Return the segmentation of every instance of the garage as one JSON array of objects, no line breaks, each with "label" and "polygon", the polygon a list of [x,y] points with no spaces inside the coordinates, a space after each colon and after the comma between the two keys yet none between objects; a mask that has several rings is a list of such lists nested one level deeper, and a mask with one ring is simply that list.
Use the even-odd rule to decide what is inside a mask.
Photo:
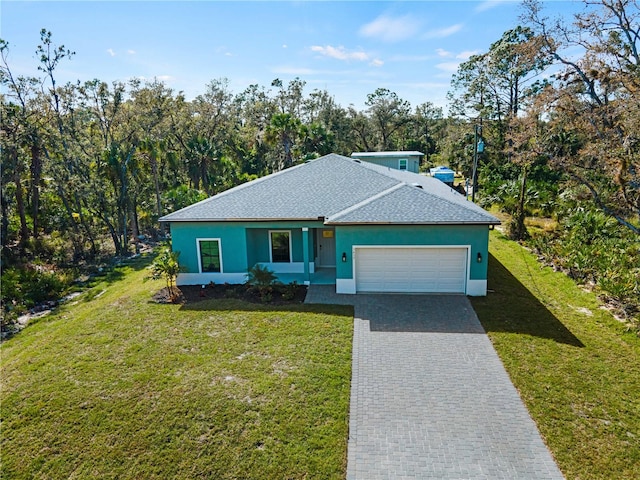
[{"label": "garage", "polygon": [[453,247],[449,248],[435,247],[388,247],[355,247],[355,276],[357,292],[447,293],[466,293],[468,247]]}]

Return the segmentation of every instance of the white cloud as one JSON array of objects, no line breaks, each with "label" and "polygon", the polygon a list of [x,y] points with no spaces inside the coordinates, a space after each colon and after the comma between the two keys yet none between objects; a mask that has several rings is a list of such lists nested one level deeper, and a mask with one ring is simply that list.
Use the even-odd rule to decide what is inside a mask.
[{"label": "white cloud", "polygon": [[219,46],[214,50],[216,54],[217,54],[229,57],[233,56],[233,54],[229,51],[228,47],[224,46]]},{"label": "white cloud", "polygon": [[460,64],[459,62],[443,62],[435,65],[437,69],[441,70],[448,73],[455,73],[457,70]]},{"label": "white cloud", "polygon": [[346,50],[343,46],[335,47],[328,45],[326,46],[310,46],[311,50],[322,55],[339,60],[348,61],[352,60],[359,61],[366,61],[370,58],[368,54],[364,52],[360,51],[350,51]]},{"label": "white cloud", "polygon": [[[450,51],[440,48],[436,49],[436,53],[440,58],[445,59],[454,59],[462,61],[467,61],[470,57],[479,53],[478,50],[470,50],[462,51],[458,53],[454,53]],[[441,65],[454,64],[458,64],[461,62],[445,62]]]},{"label": "white cloud", "polygon": [[215,53],[221,55],[228,57],[230,57],[234,56],[233,53],[230,52],[226,46],[222,46],[215,49]]},{"label": "white cloud", "polygon": [[288,45],[287,44],[283,44],[282,47],[284,49],[288,48]]},{"label": "white cloud", "polygon": [[169,82],[175,80],[175,77],[174,77],[170,75],[160,75],[156,77],[154,77],[158,80],[164,82]]},{"label": "white cloud", "polygon": [[465,51],[458,53],[455,57],[456,59],[460,59],[465,61],[469,59],[472,56],[478,54],[478,50],[473,50],[471,51]]},{"label": "white cloud", "polygon": [[373,21],[362,26],[359,30],[360,35],[367,37],[375,37],[387,42],[395,42],[407,39],[415,35],[418,31],[420,27],[420,22],[413,17],[408,15],[400,17],[391,17],[386,15],[382,15]]},{"label": "white cloud", "polygon": [[428,32],[424,35],[424,38],[444,38],[452,35],[456,33],[462,29],[463,24],[455,24],[448,27],[432,30]]},{"label": "white cloud", "polygon": [[509,2],[513,3],[517,0],[488,0],[481,2],[474,10],[477,12],[483,12],[492,9],[501,5],[502,4]]},{"label": "white cloud", "polygon": [[112,57],[116,56],[116,52],[112,49],[110,48],[106,50],[108,54]]},{"label": "white cloud", "polygon": [[131,49],[127,50],[127,53],[130,55],[135,55],[136,53],[136,51]]},{"label": "white cloud", "polygon": [[384,63],[382,60],[378,59],[374,59],[370,64],[372,66],[376,67],[380,67],[384,65]]}]

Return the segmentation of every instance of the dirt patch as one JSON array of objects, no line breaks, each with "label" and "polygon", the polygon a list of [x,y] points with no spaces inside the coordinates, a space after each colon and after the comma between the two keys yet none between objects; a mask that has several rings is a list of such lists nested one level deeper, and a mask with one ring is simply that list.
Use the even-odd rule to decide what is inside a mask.
[{"label": "dirt patch", "polygon": [[175,294],[173,299],[167,289],[163,288],[153,296],[153,300],[158,303],[191,304],[206,300],[216,299],[235,298],[252,303],[282,305],[287,304],[303,304],[307,291],[307,285],[275,285],[263,296],[258,290],[242,284],[211,284],[203,286],[199,285],[182,286],[174,288]]}]

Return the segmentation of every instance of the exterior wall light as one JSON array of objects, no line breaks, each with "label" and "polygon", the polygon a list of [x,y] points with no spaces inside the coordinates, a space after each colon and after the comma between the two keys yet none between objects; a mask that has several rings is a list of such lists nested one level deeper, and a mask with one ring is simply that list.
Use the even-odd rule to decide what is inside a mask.
[{"label": "exterior wall light", "polygon": [[479,251],[477,254],[477,261],[478,263],[482,263],[482,255]]},{"label": "exterior wall light", "polygon": [[342,262],[346,262],[347,261],[347,257],[346,252],[343,252],[342,255]]}]

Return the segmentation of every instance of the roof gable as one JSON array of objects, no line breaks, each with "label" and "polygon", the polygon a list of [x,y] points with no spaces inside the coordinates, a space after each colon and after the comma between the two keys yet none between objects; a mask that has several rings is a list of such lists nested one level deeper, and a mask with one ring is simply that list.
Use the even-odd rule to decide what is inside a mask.
[{"label": "roof gable", "polygon": [[397,224],[490,224],[497,220],[482,209],[470,209],[465,205],[426,191],[419,187],[405,184],[399,184],[376,197],[355,207],[344,211],[327,219],[327,224],[384,224],[388,223]]}]

